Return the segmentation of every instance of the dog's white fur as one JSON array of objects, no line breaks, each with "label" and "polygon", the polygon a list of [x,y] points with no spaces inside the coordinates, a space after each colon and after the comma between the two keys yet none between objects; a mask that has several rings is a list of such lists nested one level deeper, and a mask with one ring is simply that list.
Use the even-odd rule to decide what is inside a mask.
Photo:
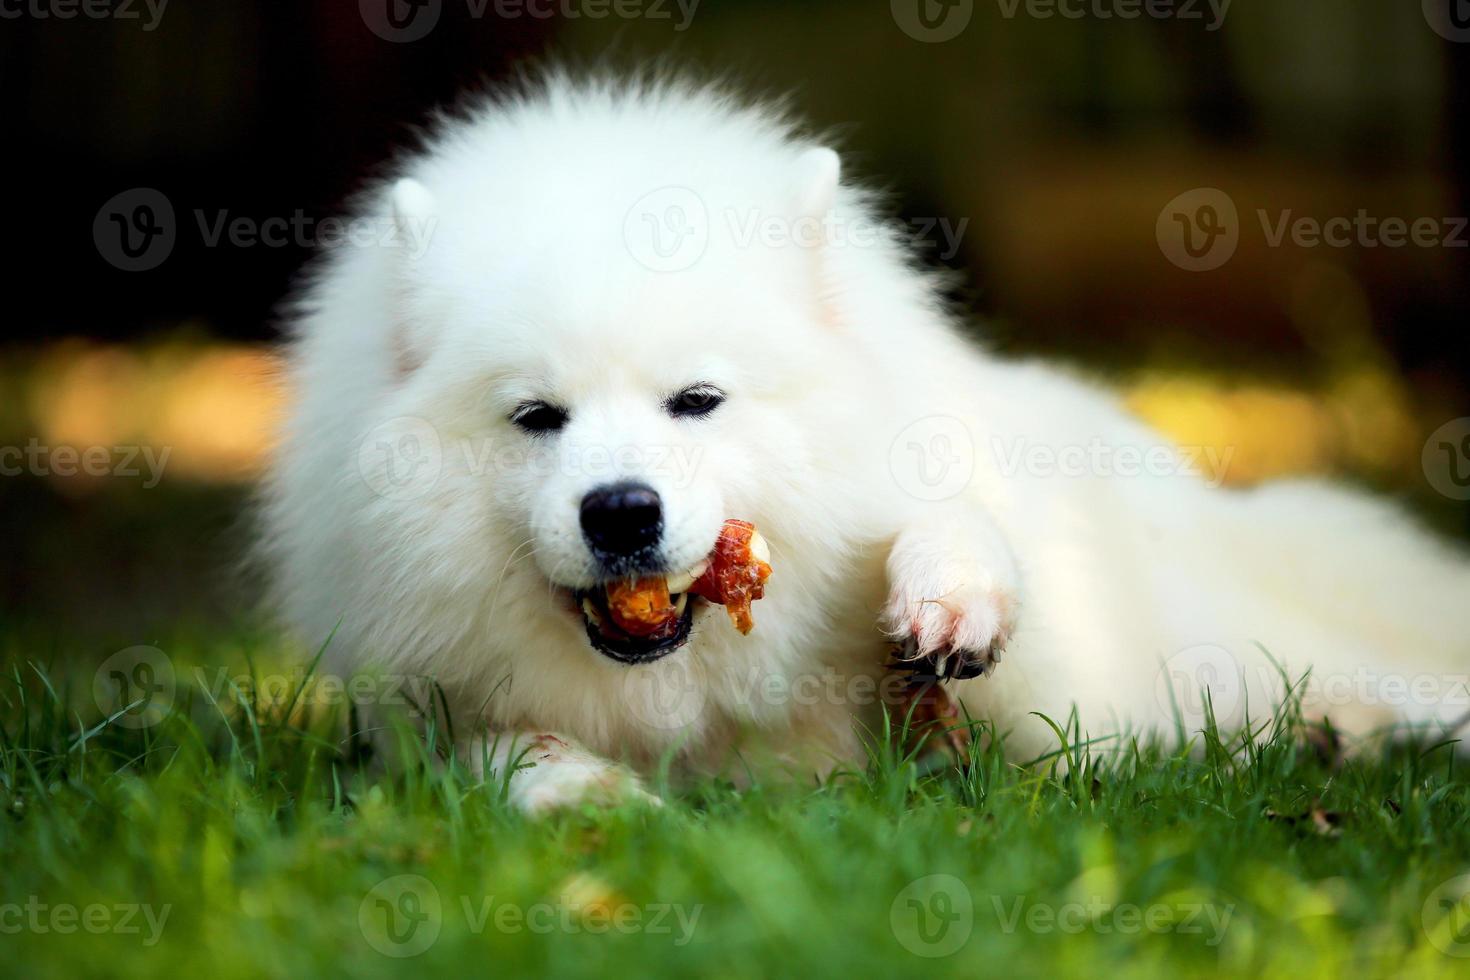
[{"label": "dog's white fur", "polygon": [[[1220,491],[1189,470],[1126,476],[1105,465],[1078,476],[1015,463],[1017,450],[1159,452],[1170,444],[1100,390],[1047,365],[996,360],[962,338],[935,287],[898,236],[884,233],[872,197],[839,176],[838,158],[769,108],[744,106],[709,87],[572,81],[557,76],[450,118],[363,201],[363,215],[397,231],[393,244],[341,248],[327,257],[299,301],[290,360],[294,402],[267,490],[267,542],[282,610],[304,640],[318,642],[340,622],[328,662],[430,674],[442,684],[461,731],[482,720],[497,740],[492,767],[533,746],[511,795],[531,811],[634,785],[620,765],[645,770],[669,755],[681,770],[731,769],[766,751],[789,766],[825,768],[861,759],[860,729],[874,724],[889,635],[981,660],[1005,647],[1004,664],[956,687],[972,716],[994,721],[1019,759],[1056,743],[1037,711],[1062,721],[1076,707],[1084,734],[1177,730],[1171,663],[1204,682],[1240,665],[1228,723],[1263,714],[1278,695],[1264,647],[1296,674],[1453,678],[1470,663],[1463,613],[1470,594],[1470,566],[1386,505],[1341,489],[1299,482]],[[692,642],[655,664],[629,668],[595,652],[554,584],[585,587],[598,577],[578,529],[577,501],[612,472],[650,481],[665,499],[670,565],[688,564],[709,551],[723,517],[753,520],[771,543],[775,571],[750,636],[740,636],[715,606],[699,610]],[[649,268],[636,237],[640,203],[662,195],[707,209],[709,242],[688,268]],[[1360,733],[1388,719],[1450,726],[1464,712],[1451,697],[1381,698],[1371,692],[1327,700],[1336,724]],[[541,397],[570,408],[563,432],[531,438],[506,420],[520,402]],[[719,385],[729,400],[705,419],[671,419],[662,400],[697,381]],[[974,471],[947,497],[905,465],[972,465]],[[401,464],[428,474],[406,493],[377,478],[375,466]],[[754,219],[790,234],[742,236]]]}]

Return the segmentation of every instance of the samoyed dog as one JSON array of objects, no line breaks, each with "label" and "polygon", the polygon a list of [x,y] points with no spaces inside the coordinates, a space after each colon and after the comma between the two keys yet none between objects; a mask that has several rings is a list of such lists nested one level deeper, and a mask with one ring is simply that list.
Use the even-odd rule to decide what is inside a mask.
[{"label": "samoyed dog", "polygon": [[[434,678],[472,764],[507,773],[510,798],[530,813],[584,801],[647,798],[639,777],[664,764],[677,773],[744,772],[756,765],[811,775],[862,762],[864,733],[878,730],[895,657],[934,676],[1021,761],[1057,746],[1045,716],[1092,741],[1131,732],[1186,739],[1208,721],[1238,729],[1267,717],[1292,678],[1308,712],[1355,736],[1393,725],[1451,731],[1468,712],[1470,565],[1387,505],[1337,487],[1299,481],[1229,491],[1102,389],[1045,364],[998,359],[965,337],[929,272],[832,149],[776,110],[703,85],[552,75],[441,118],[421,146],[362,196],[349,244],[325,254],[291,310],[290,411],[266,489],[265,540],[280,611],[306,644],[330,640],[328,665]],[[752,521],[768,543],[773,572],[743,636],[720,607],[688,593],[686,572],[709,556],[726,517]],[[667,575],[680,619],[656,641],[604,629],[606,584],[642,575]]]}]

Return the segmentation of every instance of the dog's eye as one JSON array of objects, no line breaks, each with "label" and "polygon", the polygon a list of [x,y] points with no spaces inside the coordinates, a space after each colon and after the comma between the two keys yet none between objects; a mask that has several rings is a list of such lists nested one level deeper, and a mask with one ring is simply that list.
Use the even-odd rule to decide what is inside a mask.
[{"label": "dog's eye", "polygon": [[569,417],[565,409],[542,402],[528,402],[518,407],[510,416],[510,422],[525,431],[532,433],[542,433],[558,431],[565,425]]},{"label": "dog's eye", "polygon": [[677,417],[697,417],[709,414],[724,401],[724,393],[717,388],[707,385],[698,385],[683,390],[666,400],[665,407],[670,415]]}]

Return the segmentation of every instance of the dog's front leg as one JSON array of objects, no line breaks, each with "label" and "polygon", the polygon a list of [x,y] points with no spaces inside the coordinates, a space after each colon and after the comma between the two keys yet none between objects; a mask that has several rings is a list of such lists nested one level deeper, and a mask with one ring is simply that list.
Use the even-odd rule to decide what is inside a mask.
[{"label": "dog's front leg", "polygon": [[977,505],[956,501],[945,504],[898,533],[887,562],[889,594],[882,618],[884,628],[901,649],[899,658],[926,673],[949,678],[969,678],[990,672],[1012,634],[1021,599],[1018,566],[1001,531]]},{"label": "dog's front leg", "polygon": [[661,805],[659,798],[643,789],[637,776],[628,768],[598,756],[568,737],[550,733],[492,733],[478,738],[467,748],[471,767],[486,779],[505,786],[510,803],[525,814],[536,816],[586,803],[602,806],[614,806],[627,802]]}]

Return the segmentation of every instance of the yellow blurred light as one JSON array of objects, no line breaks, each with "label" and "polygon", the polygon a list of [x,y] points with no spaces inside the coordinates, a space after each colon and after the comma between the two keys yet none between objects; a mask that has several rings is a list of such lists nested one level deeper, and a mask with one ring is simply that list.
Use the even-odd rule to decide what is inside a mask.
[{"label": "yellow blurred light", "polygon": [[[280,357],[268,346],[175,343],[135,348],[70,341],[45,349],[11,374],[23,380],[21,429],[0,435],[0,439],[22,441],[33,435],[52,446],[145,446],[168,451],[168,473],[202,481],[241,482],[260,475],[284,404]],[[1182,445],[1216,450],[1199,458],[1224,461],[1224,481],[1238,485],[1286,475],[1325,474],[1348,470],[1390,477],[1418,458],[1419,425],[1410,391],[1398,377],[1369,362],[1341,364],[1318,390],[1244,382],[1181,372],[1144,375],[1122,387],[1125,404]]]}]

